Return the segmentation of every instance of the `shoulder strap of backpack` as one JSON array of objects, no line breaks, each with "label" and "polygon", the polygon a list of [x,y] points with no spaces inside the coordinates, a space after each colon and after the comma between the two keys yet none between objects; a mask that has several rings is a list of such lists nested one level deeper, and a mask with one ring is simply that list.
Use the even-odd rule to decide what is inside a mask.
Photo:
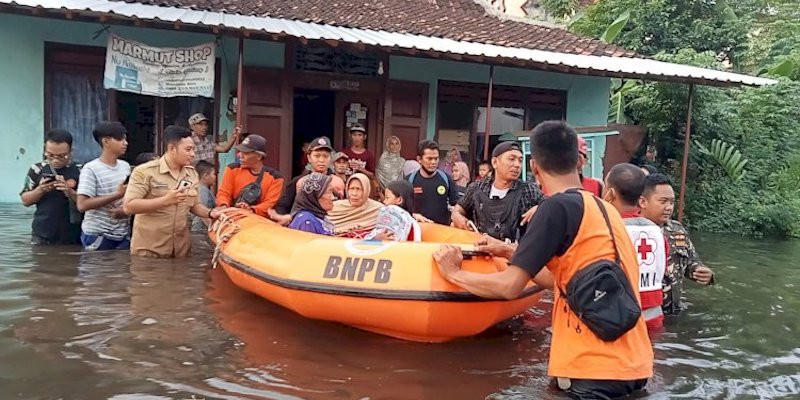
[{"label": "shoulder strap of backpack", "polygon": [[615,260],[619,266],[621,265],[620,256],[618,252],[618,248],[615,240],[615,236],[613,232],[607,212],[604,206],[600,200],[595,196],[591,196],[597,204],[603,216],[608,229],[612,240],[612,244],[614,248],[615,256]]},{"label": "shoulder strap of backpack", "polygon": [[266,169],[266,167],[262,167],[262,168],[255,182],[256,186],[260,186]]},{"label": "shoulder strap of backpack", "polygon": [[441,178],[443,181],[444,179],[446,189],[450,190],[449,189],[449,183],[448,175],[443,171],[439,169],[436,170],[436,171]]},{"label": "shoulder strap of backpack", "polygon": [[414,170],[408,177],[408,181],[412,184],[413,187],[414,180],[418,172],[418,170]]}]

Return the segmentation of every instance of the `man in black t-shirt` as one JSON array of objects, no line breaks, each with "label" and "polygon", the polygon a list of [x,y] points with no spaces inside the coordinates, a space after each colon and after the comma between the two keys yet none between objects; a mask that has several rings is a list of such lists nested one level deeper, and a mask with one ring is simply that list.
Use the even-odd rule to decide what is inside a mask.
[{"label": "man in black t-shirt", "polygon": [[20,194],[21,202],[26,206],[36,205],[32,225],[32,232],[31,243],[35,245],[54,245],[79,244],[81,217],[76,207],[77,194],[76,190],[81,170],[71,160],[72,135],[68,131],[56,129],[49,132],[45,135],[45,160],[31,166],[27,174],[25,184]]},{"label": "man in black t-shirt", "polygon": [[450,214],[449,207],[455,204],[458,200],[458,194],[456,188],[456,184],[450,175],[438,168],[439,158],[439,147],[436,142],[429,140],[424,140],[419,143],[417,160],[421,165],[420,169],[406,178],[412,184],[414,192],[415,219],[420,222],[434,222],[446,225],[450,225]]},{"label": "man in black t-shirt", "polygon": [[[509,259],[509,268],[493,273],[481,273],[462,270],[463,255],[460,248],[445,244],[433,254],[443,278],[478,296],[491,299],[517,299],[532,279],[543,287],[558,287],[561,293],[581,269],[600,260],[616,258],[631,287],[638,288],[638,266],[635,253],[621,218],[616,210],[582,190],[576,167],[578,163],[577,134],[564,121],[547,121],[538,125],[531,134],[532,170],[550,196],[540,204],[518,246],[504,244],[495,239],[485,239],[476,249]],[[558,387],[576,398],[614,398],[628,395],[643,388],[652,375],[653,355],[644,320],[640,317],[635,326],[613,341],[604,343],[591,329],[579,329],[583,321],[569,306],[563,293],[554,297],[551,347],[547,373],[558,382]],[[618,293],[611,296],[624,296]]]}]

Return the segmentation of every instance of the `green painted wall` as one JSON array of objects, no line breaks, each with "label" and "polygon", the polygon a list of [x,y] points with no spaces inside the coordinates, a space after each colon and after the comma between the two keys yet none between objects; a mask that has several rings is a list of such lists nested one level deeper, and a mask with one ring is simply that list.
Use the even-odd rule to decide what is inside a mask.
[{"label": "green painted wall", "polygon": [[[567,121],[576,126],[606,125],[609,102],[610,78],[573,75],[503,67],[495,67],[494,84],[562,90],[567,91]],[[438,80],[458,81],[488,84],[490,67],[482,64],[397,56],[391,56],[390,61],[390,78],[398,80],[424,82],[429,84],[428,118],[427,137],[435,138]],[[606,143],[605,136],[590,137],[594,151],[592,155],[592,164],[601,166]],[[602,168],[589,171],[587,167],[587,175],[597,178],[602,177]]]},{"label": "green painted wall", "polygon": [[[565,90],[567,94],[567,119],[571,124],[580,126],[605,125],[607,119],[610,78],[571,75],[503,67],[495,67],[494,84]],[[398,80],[424,82],[429,84],[429,113],[427,133],[429,138],[433,138],[435,134],[435,118],[436,114],[438,81],[443,80],[482,83],[488,83],[490,69],[488,65],[472,63],[397,56],[391,56],[390,61],[390,78]]]},{"label": "green painted wall", "polygon": [[[55,42],[82,45],[104,47],[108,36],[104,32],[96,40],[91,37],[103,26],[96,24],[0,14],[0,53],[5,55],[0,61],[0,117],[3,123],[0,127],[0,139],[4,145],[0,147],[0,169],[3,179],[0,189],[0,202],[18,202],[25,175],[30,165],[41,160],[44,131],[44,54],[45,42]],[[112,31],[116,34],[154,46],[188,46],[215,40],[214,35],[153,29],[113,26]],[[221,115],[219,119],[221,130],[232,130],[232,123],[223,115],[231,85],[236,86],[236,71],[238,59],[238,40],[225,37],[223,41],[224,51],[219,47],[217,53],[218,61],[221,65]],[[258,41],[245,41],[245,64],[250,65],[281,68],[284,62],[283,44]],[[233,159],[232,153],[220,158],[223,165]],[[223,54],[227,55],[227,69]]]}]

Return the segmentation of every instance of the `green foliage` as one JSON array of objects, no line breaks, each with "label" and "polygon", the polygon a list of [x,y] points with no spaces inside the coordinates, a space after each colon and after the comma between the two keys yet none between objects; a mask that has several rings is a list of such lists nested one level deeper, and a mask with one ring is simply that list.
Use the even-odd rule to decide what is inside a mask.
[{"label": "green foliage", "polygon": [[[692,225],[698,229],[754,235],[800,236],[800,117],[800,83],[786,80],[777,85],[761,88],[747,88],[735,90],[711,88],[698,88],[693,138],[700,142],[727,141],[731,146],[706,149],[711,153],[717,153],[715,157],[706,156],[701,148],[696,147],[689,164],[686,211]],[[683,128],[685,123],[673,122],[668,111],[662,114],[649,113],[647,117],[653,119],[646,124],[651,129],[668,129],[649,133],[659,135],[658,145],[673,143],[674,147],[682,147],[682,135],[673,134],[675,128]],[[663,168],[677,180],[680,173],[681,148],[662,147],[669,156],[664,158]],[[729,179],[737,169],[730,167],[719,168],[720,160],[738,166],[747,158],[747,173],[738,179]],[[678,96],[664,84],[649,84],[650,96]],[[741,152],[738,163],[734,162],[733,145]],[[655,120],[661,116],[667,120]]]},{"label": "green foliage", "polygon": [[710,149],[706,147],[700,142],[695,140],[693,144],[698,151],[716,161],[726,172],[731,179],[736,182],[740,181],[744,176],[745,172],[744,168],[748,161],[747,159],[743,159],[741,152],[728,143],[717,139],[712,139],[711,145]]},{"label": "green foliage", "polygon": [[611,43],[615,40],[622,30],[627,24],[630,19],[630,12],[626,10],[615,20],[606,28],[605,32],[601,35],[600,40],[607,43]]},{"label": "green foliage", "polygon": [[608,122],[613,123],[624,124],[630,122],[625,110],[628,104],[627,100],[631,93],[633,91],[638,87],[638,83],[633,80],[624,81],[620,79],[612,79],[612,91],[608,116]]},{"label": "green foliage", "polygon": [[579,4],[578,0],[541,0],[540,3],[546,12],[550,15],[557,18],[564,18],[569,16],[573,14],[576,10]]},{"label": "green foliage", "polygon": [[663,52],[673,52],[688,48],[700,52],[710,51],[718,57],[736,64],[741,56],[746,50],[748,27],[748,18],[737,18],[737,13],[723,0],[714,1],[702,0],[602,0],[586,9],[582,17],[571,25],[571,29],[582,34],[599,38],[622,12],[630,12],[630,19],[620,34],[615,43],[645,55],[653,55]]},{"label": "green foliage", "polygon": [[[660,60],[703,67],[779,77],[780,83],[771,87],[731,89],[695,86],[691,136],[694,143],[688,166],[686,206],[687,222],[702,230],[758,235],[800,236],[800,75],[800,0],[602,0],[575,14],[569,28],[582,34],[600,38]],[[687,85],[613,80],[608,120],[643,125],[648,129],[648,141],[657,148],[659,167],[679,182],[685,135],[689,91]],[[623,13],[630,13],[627,22],[618,21]],[[702,143],[712,144],[707,149]]]}]

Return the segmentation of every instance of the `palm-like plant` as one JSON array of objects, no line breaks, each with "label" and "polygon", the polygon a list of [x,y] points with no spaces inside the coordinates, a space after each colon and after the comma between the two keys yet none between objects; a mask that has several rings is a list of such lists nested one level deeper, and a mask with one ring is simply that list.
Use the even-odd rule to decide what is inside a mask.
[{"label": "palm-like plant", "polygon": [[711,143],[711,149],[707,148],[701,143],[695,140],[694,143],[700,153],[709,157],[717,162],[725,171],[729,177],[735,181],[740,181],[746,173],[745,166],[748,162],[734,146],[726,142],[714,138]]}]

